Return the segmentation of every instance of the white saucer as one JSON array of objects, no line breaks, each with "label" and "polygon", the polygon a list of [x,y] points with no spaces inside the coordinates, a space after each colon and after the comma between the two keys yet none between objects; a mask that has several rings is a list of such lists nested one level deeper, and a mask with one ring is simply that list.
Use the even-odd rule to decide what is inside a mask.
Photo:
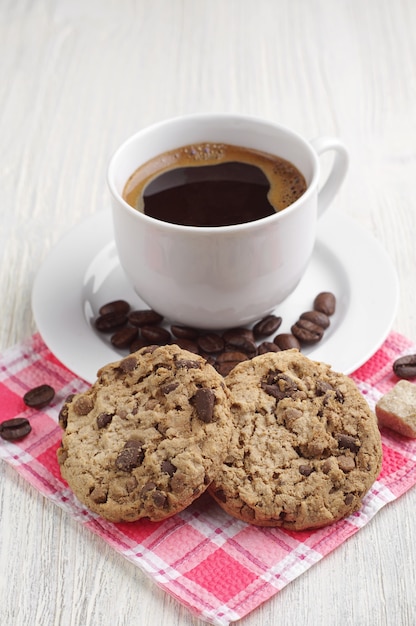
[{"label": "white saucer", "polygon": [[[295,291],[275,312],[284,319],[278,332],[288,332],[301,313],[311,309],[314,297],[321,291],[332,291],[337,297],[337,309],[321,342],[302,351],[311,358],[329,363],[334,369],[348,374],[364,363],[380,346],[388,334],[395,316],[399,297],[398,282],[395,270],[381,244],[346,216],[333,210],[320,220],[318,239],[309,268]],[[32,304],[36,324],[43,339],[54,355],[73,372],[88,382],[95,381],[97,369],[107,363],[118,359],[123,355],[112,347],[108,336],[98,334],[92,326],[92,322],[102,304],[117,299],[126,299],[134,309],[147,308],[129,285],[120,266],[112,234],[112,222],[110,210],[105,210],[91,216],[66,235],[50,253],[39,270],[33,287]]]}]

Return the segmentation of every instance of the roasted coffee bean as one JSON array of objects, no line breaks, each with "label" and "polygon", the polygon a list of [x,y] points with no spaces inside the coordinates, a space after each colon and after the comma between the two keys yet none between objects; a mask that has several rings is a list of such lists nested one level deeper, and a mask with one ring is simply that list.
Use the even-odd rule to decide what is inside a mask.
[{"label": "roasted coffee bean", "polygon": [[123,314],[127,314],[130,309],[130,304],[124,300],[116,300],[105,304],[100,307],[99,312],[100,315],[105,315],[110,313]]},{"label": "roasted coffee bean", "polygon": [[264,354],[270,352],[277,352],[281,350],[274,342],[266,342],[266,341],[261,343],[258,347],[258,355]]},{"label": "roasted coffee bean", "polygon": [[198,354],[199,354],[199,348],[197,342],[190,339],[182,338],[175,338],[174,343],[180,347],[181,348],[193,353]]},{"label": "roasted coffee bean", "polygon": [[411,355],[406,355],[399,358],[393,363],[393,370],[397,377],[401,378],[408,379],[416,377],[416,354],[409,354]]},{"label": "roasted coffee bean", "polygon": [[300,319],[304,319],[308,320],[317,325],[323,328],[324,330],[328,328],[330,324],[330,319],[326,314],[322,312],[317,310],[308,311],[301,314]]},{"label": "roasted coffee bean", "polygon": [[286,350],[294,348],[300,350],[300,344],[296,337],[292,334],[288,333],[281,333],[276,336],[273,341],[281,350]]},{"label": "roasted coffee bean", "polygon": [[292,333],[300,342],[305,343],[311,344],[316,343],[320,341],[324,333],[324,329],[320,326],[306,319],[299,319],[291,328]]},{"label": "roasted coffee bean", "polygon": [[242,327],[235,328],[229,329],[224,332],[222,336],[225,343],[233,344],[234,341],[242,337],[249,341],[254,341],[254,335],[252,330],[248,328]]},{"label": "roasted coffee bean", "polygon": [[313,304],[313,308],[318,311],[320,311],[329,316],[333,315],[335,311],[336,307],[336,299],[334,294],[330,292],[320,292],[316,297]]},{"label": "roasted coffee bean", "polygon": [[95,327],[99,332],[104,333],[110,333],[114,332],[118,330],[127,324],[127,315],[124,313],[120,313],[114,312],[101,315],[95,320]]},{"label": "roasted coffee bean", "polygon": [[200,350],[209,354],[220,352],[224,349],[225,345],[224,339],[219,335],[215,333],[207,333],[200,336],[197,341],[199,346]]},{"label": "roasted coffee bean", "polygon": [[135,310],[129,313],[128,318],[130,324],[136,327],[150,326],[160,324],[163,320],[163,316],[154,311],[150,309],[143,310]]},{"label": "roasted coffee bean", "polygon": [[10,441],[20,440],[26,436],[32,431],[31,426],[29,421],[25,418],[13,418],[0,423],[0,437],[5,440]]},{"label": "roasted coffee bean", "polygon": [[164,345],[171,342],[171,335],[169,331],[162,327],[156,326],[150,325],[152,326],[145,326],[141,327],[141,335],[143,339],[150,343],[158,345]]},{"label": "roasted coffee bean", "polygon": [[129,353],[133,353],[139,350],[144,347],[148,347],[150,343],[141,337],[139,337],[133,341],[130,345],[129,348]]},{"label": "roasted coffee bean", "polygon": [[217,358],[215,363],[215,367],[218,372],[223,376],[227,376],[234,367],[239,363],[248,360],[248,357],[245,353],[237,351],[228,351],[220,354]]},{"label": "roasted coffee bean", "polygon": [[197,329],[185,326],[177,325],[172,325],[171,330],[172,334],[177,338],[191,340],[197,339],[199,333]]},{"label": "roasted coffee bean", "polygon": [[195,407],[198,418],[205,423],[211,423],[213,420],[213,413],[215,401],[215,394],[211,389],[207,388],[199,388],[196,392],[192,400]]},{"label": "roasted coffee bean", "polygon": [[128,326],[121,329],[115,333],[111,337],[111,342],[114,347],[118,349],[125,349],[129,347],[138,336],[138,328]]},{"label": "roasted coffee bean", "polygon": [[233,351],[236,349],[246,354],[251,358],[257,355],[257,346],[255,342],[248,339],[241,335],[239,336],[235,336],[231,341],[226,343],[225,349],[228,351]]},{"label": "roasted coffee bean", "polygon": [[276,332],[280,326],[282,322],[282,318],[274,315],[268,315],[254,325],[253,328],[254,337],[257,338],[269,336]]},{"label": "roasted coffee bean", "polygon": [[48,405],[53,399],[55,395],[54,389],[50,385],[44,384],[30,390],[26,392],[23,398],[24,403],[29,407],[39,409],[44,407]]}]

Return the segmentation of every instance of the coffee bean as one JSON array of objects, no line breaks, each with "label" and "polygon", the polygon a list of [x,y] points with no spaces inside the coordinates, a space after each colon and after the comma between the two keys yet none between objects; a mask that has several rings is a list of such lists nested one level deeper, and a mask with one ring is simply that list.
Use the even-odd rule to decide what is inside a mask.
[{"label": "coffee bean", "polygon": [[308,311],[301,314],[300,319],[304,319],[308,320],[317,325],[323,328],[324,330],[328,328],[330,324],[330,319],[326,314],[322,312],[317,310]]},{"label": "coffee bean", "polygon": [[215,394],[211,389],[207,388],[199,388],[196,392],[192,400],[195,407],[198,418],[205,423],[211,423],[213,420],[213,413],[215,401]]},{"label": "coffee bean", "polygon": [[320,311],[329,316],[333,315],[335,311],[336,305],[336,299],[334,294],[330,292],[320,292],[316,297],[313,304],[313,308],[318,311]]},{"label": "coffee bean", "polygon": [[197,329],[189,327],[177,325],[171,325],[171,331],[174,336],[181,339],[193,340],[197,338],[199,333]]},{"label": "coffee bean", "polygon": [[278,346],[278,345],[273,342],[269,342],[263,341],[258,347],[258,353],[259,355],[264,354],[270,352],[277,352],[281,350]]},{"label": "coffee bean", "polygon": [[292,334],[301,342],[310,344],[319,342],[324,334],[324,329],[320,326],[306,319],[299,319],[291,328]]},{"label": "coffee bean", "polygon": [[393,363],[393,370],[397,377],[404,379],[408,379],[416,377],[416,354],[409,354],[411,355],[406,355],[399,358]]},{"label": "coffee bean", "polygon": [[125,313],[111,312],[99,316],[95,321],[95,327],[99,332],[104,333],[109,333],[114,332],[127,324],[127,316]]},{"label": "coffee bean", "polygon": [[275,332],[280,326],[282,322],[282,318],[274,315],[268,315],[258,322],[253,326],[253,332],[255,337],[257,338],[269,336]]},{"label": "coffee bean", "polygon": [[224,349],[225,343],[223,338],[219,335],[215,333],[206,333],[198,338],[198,345],[201,350],[209,354],[220,352]]},{"label": "coffee bean", "polygon": [[231,340],[226,343],[226,349],[232,351],[236,349],[246,354],[252,359],[257,353],[257,346],[254,341],[248,339],[242,335],[235,335]]},{"label": "coffee bean", "polygon": [[99,312],[100,315],[105,315],[110,313],[123,314],[127,314],[130,309],[130,304],[124,300],[116,300],[105,304],[100,307]]},{"label": "coffee bean", "polygon": [[181,348],[193,353],[198,354],[199,354],[199,348],[197,342],[190,339],[182,338],[175,338],[174,343],[180,347]]},{"label": "coffee bean", "polygon": [[111,336],[111,342],[114,347],[118,349],[125,349],[129,347],[138,336],[138,329],[133,327],[128,327],[123,328],[119,330]]},{"label": "coffee bean", "polygon": [[239,363],[248,360],[248,357],[245,353],[237,351],[228,351],[220,354],[217,358],[215,363],[215,367],[218,372],[223,376],[227,376],[234,367]]},{"label": "coffee bean", "polygon": [[13,418],[0,423],[0,437],[5,440],[10,441],[20,440],[26,436],[32,431],[31,426],[29,421],[25,418]]},{"label": "coffee bean", "polygon": [[130,324],[136,327],[150,326],[160,324],[163,320],[163,316],[154,311],[150,309],[143,310],[135,310],[129,313],[128,318]]},{"label": "coffee bean", "polygon": [[129,353],[133,353],[141,349],[141,348],[148,347],[150,343],[141,337],[138,337],[130,344],[129,349]]},{"label": "coffee bean", "polygon": [[150,343],[158,345],[164,345],[170,342],[171,338],[170,332],[166,329],[162,327],[156,326],[150,325],[152,326],[141,326],[141,335],[143,339]]},{"label": "coffee bean", "polygon": [[23,398],[24,403],[29,407],[39,409],[44,407],[48,405],[53,399],[55,395],[54,389],[50,385],[44,384],[30,390],[26,392]]},{"label": "coffee bean", "polygon": [[281,333],[276,336],[273,341],[281,350],[286,350],[294,348],[300,350],[300,344],[296,337],[292,334],[288,333]]},{"label": "coffee bean", "polygon": [[238,340],[239,337],[243,337],[249,341],[254,341],[254,335],[252,330],[248,328],[242,327],[238,327],[236,328],[229,329],[224,332],[222,336],[225,343],[233,344],[233,342],[236,338]]}]

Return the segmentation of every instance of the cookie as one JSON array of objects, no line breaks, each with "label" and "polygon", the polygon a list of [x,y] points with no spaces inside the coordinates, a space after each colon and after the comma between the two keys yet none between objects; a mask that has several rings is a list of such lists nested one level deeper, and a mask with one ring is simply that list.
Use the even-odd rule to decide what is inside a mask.
[{"label": "cookie", "polygon": [[381,444],[376,418],[353,381],[345,375],[332,371],[329,365],[312,361],[295,349],[273,353],[268,353],[238,364],[225,379],[230,392],[231,410],[234,428],[228,455],[209,489],[212,496],[225,511],[243,521],[260,526],[274,526],[297,530],[315,528],[327,525],[359,509],[364,495],[372,485],[379,473],[382,459]]},{"label": "cookie", "polygon": [[162,520],[184,509],[205,490],[216,474],[227,452],[231,433],[231,422],[227,390],[223,378],[202,357],[181,349],[175,345],[146,347],[117,362],[105,366],[98,373],[98,380],[85,392],[69,397],[61,410],[60,421],[65,430],[58,456],[61,474],[81,502],[94,512],[111,521],[133,521],[144,517],[154,521]]},{"label": "cookie", "polygon": [[378,422],[381,427],[385,426],[409,438],[416,438],[416,384],[410,382],[406,380],[401,380],[386,394],[377,402],[375,410]]}]

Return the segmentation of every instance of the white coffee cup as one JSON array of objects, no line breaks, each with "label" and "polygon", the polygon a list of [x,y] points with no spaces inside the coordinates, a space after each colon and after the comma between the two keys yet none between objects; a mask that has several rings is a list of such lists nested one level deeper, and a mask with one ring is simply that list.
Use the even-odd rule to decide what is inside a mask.
[{"label": "white coffee cup", "polygon": [[[345,147],[338,139],[323,137],[308,141],[284,126],[258,118],[232,114],[197,114],[167,120],[141,130],[122,144],[111,159],[108,170],[108,183],[111,194],[115,242],[121,266],[137,294],[152,308],[173,322],[206,329],[217,329],[245,325],[266,315],[293,292],[306,270],[314,248],[318,219],[330,205],[344,178],[348,167],[348,155]],[[131,207],[121,196],[128,179],[137,168],[153,157],[182,146],[205,142],[226,143],[274,154],[293,163],[306,179],[307,191],[288,207],[273,215],[255,221],[231,226],[211,227],[184,226],[154,219]],[[320,154],[333,150],[334,158],[328,177],[320,190]]]}]

